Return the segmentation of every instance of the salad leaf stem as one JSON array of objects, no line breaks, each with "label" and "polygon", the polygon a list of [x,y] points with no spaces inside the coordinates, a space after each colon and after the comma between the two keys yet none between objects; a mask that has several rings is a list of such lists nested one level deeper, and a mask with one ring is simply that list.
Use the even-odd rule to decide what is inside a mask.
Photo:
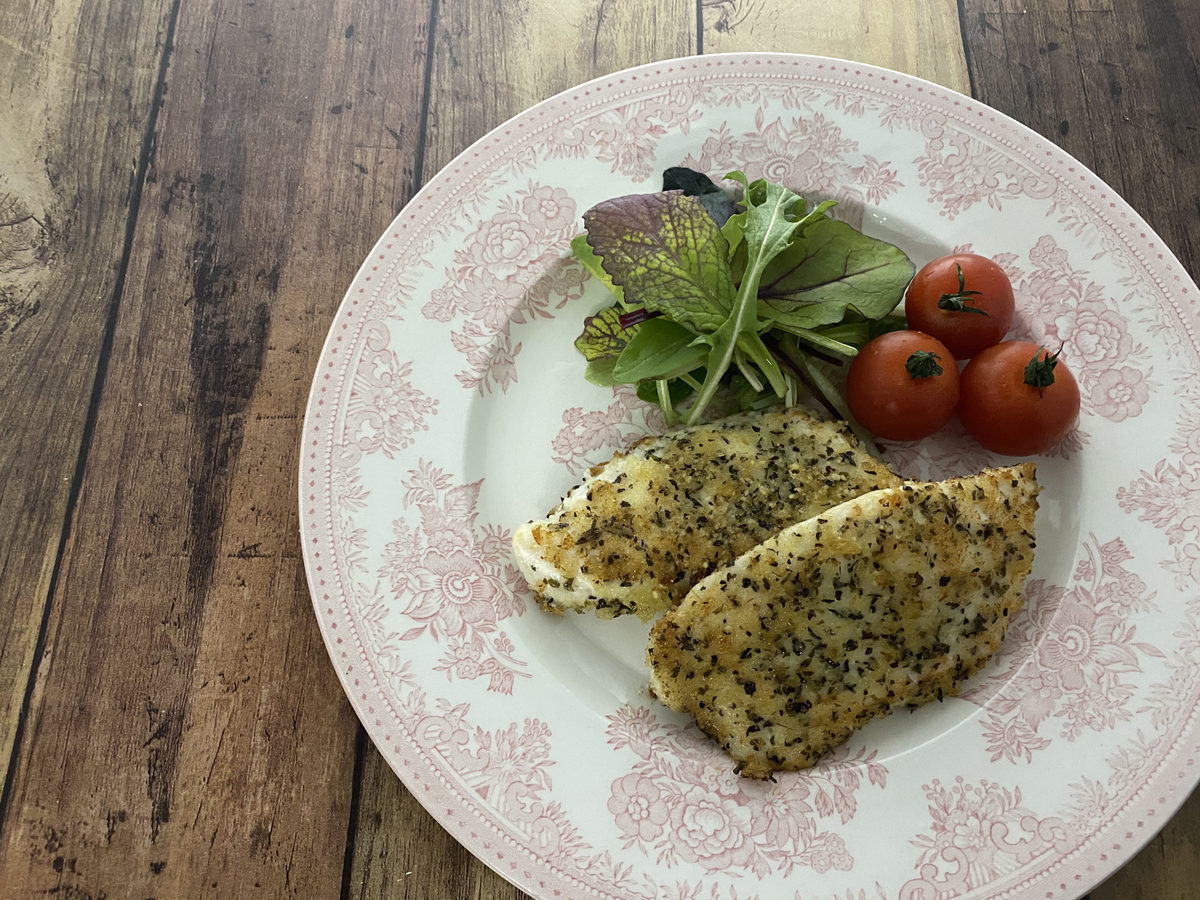
[{"label": "salad leaf stem", "polygon": [[664,414],[665,419],[668,426],[679,424],[679,418],[675,411],[673,402],[670,396],[669,385],[669,379],[657,379],[655,383],[658,399],[658,403]]},{"label": "salad leaf stem", "polygon": [[834,415],[845,420],[849,428],[860,440],[864,446],[878,455],[878,446],[873,435],[860,425],[852,414],[843,395],[834,382],[826,373],[820,364],[815,364],[802,353],[788,353],[791,361],[803,375],[804,379],[815,397]]},{"label": "salad leaf stem", "polygon": [[822,394],[818,385],[810,376],[809,368],[804,361],[804,353],[797,346],[795,341],[785,337],[774,345],[774,351],[785,368],[789,370],[790,379],[794,385],[802,385],[814,399],[818,401],[831,415],[838,415],[837,408]]},{"label": "salad leaf stem", "polygon": [[764,390],[764,385],[754,370],[753,366],[748,359],[745,353],[739,347],[735,349],[735,362],[740,372],[757,394]]},{"label": "salad leaf stem", "polygon": [[[858,351],[856,346],[833,337],[829,332],[823,332],[810,329],[798,328],[794,329],[781,327],[780,330],[790,334],[816,354],[830,362],[839,365],[854,358]],[[864,341],[859,341],[860,346]]]}]

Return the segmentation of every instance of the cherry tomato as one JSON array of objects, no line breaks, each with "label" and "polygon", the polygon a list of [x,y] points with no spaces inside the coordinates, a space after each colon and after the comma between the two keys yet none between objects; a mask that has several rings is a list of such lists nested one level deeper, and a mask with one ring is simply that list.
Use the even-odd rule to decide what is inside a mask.
[{"label": "cherry tomato", "polygon": [[992,452],[1015,456],[1026,456],[1045,452],[1063,439],[1077,422],[1080,405],[1080,393],[1076,380],[1058,354],[1029,341],[1006,341],[983,350],[969,362],[961,374],[959,415],[966,428],[979,443]]},{"label": "cherry tomato", "polygon": [[868,342],[853,359],[847,374],[846,397],[851,413],[867,429],[881,438],[902,441],[923,438],[939,430],[953,415],[959,396],[959,373],[951,352],[937,339],[918,331],[896,331],[884,334]]},{"label": "cherry tomato", "polygon": [[960,253],[933,260],[918,270],[907,288],[905,299],[905,314],[909,328],[927,333],[942,341],[957,359],[967,359],[1004,338],[1011,326],[1015,306],[1011,282],[1001,267],[990,259],[976,254]]}]

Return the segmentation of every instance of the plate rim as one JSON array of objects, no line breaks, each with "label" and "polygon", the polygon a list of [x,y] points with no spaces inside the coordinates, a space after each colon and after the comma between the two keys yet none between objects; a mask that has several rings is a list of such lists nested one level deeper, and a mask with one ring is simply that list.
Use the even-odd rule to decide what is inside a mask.
[{"label": "plate rim", "polygon": [[[1014,118],[974,98],[921,77],[876,65],[821,55],[760,51],[689,55],[643,63],[595,77],[550,95],[492,128],[466,146],[422,185],[396,214],[361,263],[336,310],[317,359],[301,428],[298,479],[300,515],[299,527],[306,582],[326,650],[344,692],[367,735],[405,787],[448,832],[472,854],[510,882],[534,896],[551,896],[538,892],[550,890],[525,871],[525,878],[503,865],[506,858],[479,835],[473,835],[466,815],[442,814],[427,784],[422,787],[409,781],[417,773],[401,770],[399,754],[381,743],[368,721],[372,715],[353,680],[336,661],[338,635],[333,634],[320,602],[322,570],[309,548],[317,536],[304,511],[310,489],[306,484],[307,449],[314,436],[309,431],[317,403],[317,381],[332,349],[335,325],[342,320],[351,296],[395,226],[423,202],[429,200],[457,167],[503,137],[506,128],[518,120],[539,115],[585,90],[613,87],[617,80],[674,66],[693,66],[700,63],[739,68],[759,61],[771,64],[827,65],[833,67],[853,67],[855,75],[902,80],[940,98],[953,97],[969,109],[984,114],[1032,144],[1046,147],[1053,155],[1070,162],[1083,181],[1102,186],[1115,203],[1117,213],[1160,250],[1157,263],[1195,287],[1178,258],[1138,212],[1093,171],[1050,140]],[[1121,868],[1171,820],[1200,781],[1198,772],[1184,791],[1178,791],[1165,808],[1162,803],[1154,824],[1137,835],[1136,847],[1120,850],[1120,862],[1083,880],[1076,880],[1072,888],[1085,893]],[[1187,734],[1200,738],[1195,722],[1198,710],[1192,709],[1190,727],[1180,732],[1181,743]],[[562,887],[600,897],[590,886],[573,881]],[[498,828],[494,837],[507,841],[515,852],[527,850]],[[1134,798],[1146,793],[1152,782],[1147,781],[1133,793]],[[568,872],[554,872],[555,877],[571,878]],[[1156,265],[1145,259],[1148,272]],[[546,861],[536,857],[533,866]],[[424,748],[413,748],[424,757]]]}]

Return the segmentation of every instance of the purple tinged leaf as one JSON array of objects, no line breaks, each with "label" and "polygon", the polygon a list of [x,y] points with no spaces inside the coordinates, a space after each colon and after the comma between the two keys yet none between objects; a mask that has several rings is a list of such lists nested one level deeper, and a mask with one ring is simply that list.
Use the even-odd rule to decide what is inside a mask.
[{"label": "purple tinged leaf", "polygon": [[645,309],[639,308],[620,315],[618,321],[622,329],[627,329],[653,318],[663,315],[661,312],[647,312]]},{"label": "purple tinged leaf", "polygon": [[696,199],[674,191],[624,196],[598,204],[583,214],[588,243],[615,285],[622,288],[627,306],[643,306],[648,312],[661,312],[699,333],[714,331],[728,318],[737,290],[728,261],[728,244],[711,216]]},{"label": "purple tinged leaf", "polygon": [[574,346],[589,362],[602,359],[618,357],[627,344],[632,334],[625,331],[626,327],[622,320],[623,311],[619,305],[613,305],[602,309],[595,314],[585,318],[583,332],[575,339]]}]

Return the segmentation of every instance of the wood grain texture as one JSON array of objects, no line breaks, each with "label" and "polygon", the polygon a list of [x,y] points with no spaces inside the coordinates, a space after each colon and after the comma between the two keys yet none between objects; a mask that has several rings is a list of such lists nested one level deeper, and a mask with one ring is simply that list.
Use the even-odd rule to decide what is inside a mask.
[{"label": "wood grain texture", "polygon": [[1093,170],[1144,216],[1194,277],[1200,269],[1200,129],[1195,112],[1200,106],[1200,6],[1188,0],[1155,0],[1121,5],[1121,12],[1110,11],[1111,4],[1092,2],[999,3],[994,0],[966,0],[962,6],[977,97],[1049,138]]},{"label": "wood grain texture", "polygon": [[496,3],[492,0],[472,0],[439,5],[433,48],[425,170],[431,176],[478,137],[537,102],[594,77],[650,61],[693,54],[697,48],[695,5],[687,0],[638,0],[616,4],[602,0],[533,0],[517,4]]},{"label": "wood grain texture", "polygon": [[[527,900],[451,838],[401,784],[358,726],[317,632],[301,561],[295,493],[301,418],[317,355],[341,295],[373,242],[416,188],[487,130],[552,93],[625,66],[702,51],[773,50],[834,55],[899,69],[977,96],[1047,135],[1095,169],[1144,214],[1195,276],[1200,243],[1199,8],[1189,0],[1035,0],[855,0],[849,3],[768,0],[524,0],[14,0],[0,4],[0,474],[0,610],[0,702],[0,754],[20,735],[0,806],[0,895],[88,897],[272,897]],[[1195,795],[1152,844],[1090,899],[1191,898],[1200,879],[1200,799]]]},{"label": "wood grain texture", "polygon": [[[582,82],[628,66],[697,52],[696,5],[684,0],[640,0],[618,3],[601,0],[538,0],[517,4],[471,1],[439,4],[434,20],[423,172],[427,180],[477,138],[535,103]],[[372,746],[364,757],[349,894],[355,898],[426,897],[432,884],[446,897],[497,900],[528,896],[466,852],[410,795]]]},{"label": "wood grain texture", "polygon": [[703,48],[706,53],[724,52],[781,51],[836,57],[890,68],[934,82],[965,94],[970,93],[957,6],[952,0],[897,0],[891,3],[869,2],[842,3],[825,0],[701,0],[703,15]]},{"label": "wood grain texture", "polygon": [[53,4],[11,2],[0,7],[0,611],[0,765],[7,769],[34,661],[54,568],[67,518],[77,460],[85,432],[90,399],[101,358],[107,319],[119,284],[140,161],[146,144],[170,3],[121,0],[98,5],[66,0]]},{"label": "wood grain texture", "polygon": [[[1200,7],[1191,0],[1149,0],[1131,5],[1091,0],[1048,0],[1015,3],[1002,0],[965,0],[962,4],[970,70],[978,98],[1028,125],[1072,154],[1118,191],[1162,237],[1194,279],[1200,272],[1200,122]],[[1200,881],[1200,796],[1197,792],[1141,853],[1089,896],[1093,900],[1191,900]]]},{"label": "wood grain texture", "polygon": [[317,353],[342,292],[373,241],[412,191],[416,145],[411,113],[420,106],[428,8],[383,9],[354,20],[353,2],[213,3],[181,7],[153,158],[149,167],[87,464],[57,587],[4,827],[0,882],[11,895],[336,897],[340,891],[353,788],[357,728],[316,629],[299,552],[296,499],[297,435]]}]

